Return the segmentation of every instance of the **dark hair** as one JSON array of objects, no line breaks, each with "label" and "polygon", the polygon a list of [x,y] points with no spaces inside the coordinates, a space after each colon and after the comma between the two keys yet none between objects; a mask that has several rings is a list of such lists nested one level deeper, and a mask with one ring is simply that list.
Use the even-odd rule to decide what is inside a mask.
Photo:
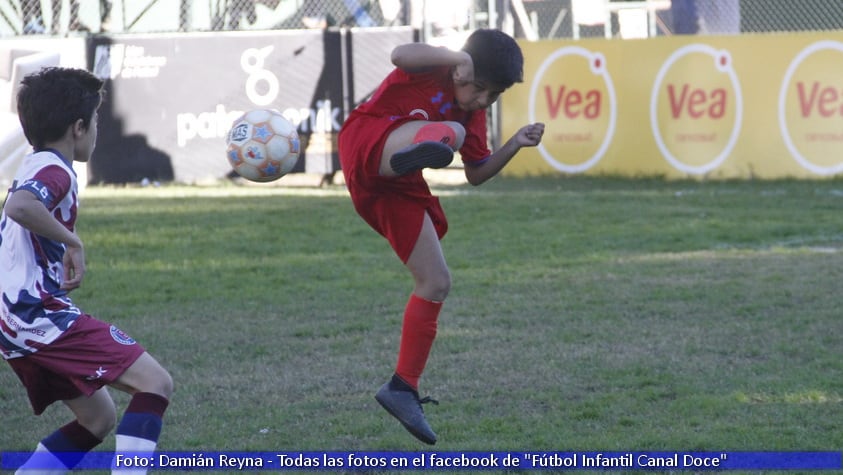
[{"label": "dark hair", "polygon": [[523,56],[520,48],[513,38],[499,30],[489,29],[480,29],[473,32],[468,38],[462,49],[470,55],[473,61],[475,78],[487,81],[493,84],[507,88],[518,82],[523,82]]},{"label": "dark hair", "polygon": [[73,68],[49,67],[24,77],[17,96],[17,109],[21,125],[28,142],[36,149],[44,148],[47,143],[59,140],[76,121],[81,119],[86,128],[90,126],[90,122],[103,97],[103,80],[84,70]]}]

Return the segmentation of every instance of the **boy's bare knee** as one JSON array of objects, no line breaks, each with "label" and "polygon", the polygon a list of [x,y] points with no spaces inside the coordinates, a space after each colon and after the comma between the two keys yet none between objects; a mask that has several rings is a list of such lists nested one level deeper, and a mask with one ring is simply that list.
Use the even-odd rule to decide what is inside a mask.
[{"label": "boy's bare knee", "polygon": [[116,388],[131,394],[138,392],[150,393],[157,394],[168,399],[170,398],[174,390],[174,385],[172,377],[168,371],[162,366],[148,353],[144,353],[116,382],[112,384]]},{"label": "boy's bare knee", "polygon": [[172,377],[167,370],[159,366],[157,371],[144,380],[143,384],[136,388],[138,391],[157,394],[168,399],[170,399],[174,391],[174,383]]},{"label": "boy's bare knee", "polygon": [[435,290],[436,295],[437,293],[437,297],[433,300],[441,302],[446,299],[450,292],[451,285],[450,284],[450,279],[446,282],[442,282],[440,286]]},{"label": "boy's bare knee", "polygon": [[464,142],[466,133],[465,129],[463,125],[457,122],[449,121],[445,123],[450,126],[453,130],[455,134],[455,142],[453,146],[454,150],[459,150],[462,146]]},{"label": "boy's bare knee", "polygon": [[171,375],[165,370],[163,370],[163,375],[161,376],[159,384],[160,384],[159,390],[160,390],[159,394],[169,399],[170,399],[174,391],[174,383]]},{"label": "boy's bare knee", "polygon": [[117,420],[116,408],[112,405],[103,407],[100,411],[94,412],[90,412],[83,414],[77,414],[77,422],[99,439],[103,439],[114,430]]},{"label": "boy's bare knee", "polygon": [[436,301],[440,302],[446,300],[451,288],[451,277],[449,272],[437,276],[417,283],[415,293],[421,297],[432,301]]}]

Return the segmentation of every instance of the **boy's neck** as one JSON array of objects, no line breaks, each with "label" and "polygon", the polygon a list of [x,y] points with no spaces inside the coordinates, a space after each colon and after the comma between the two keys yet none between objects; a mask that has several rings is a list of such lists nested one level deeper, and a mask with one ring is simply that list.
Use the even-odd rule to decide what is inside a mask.
[{"label": "boy's neck", "polygon": [[59,149],[51,146],[48,146],[34,150],[37,152],[50,152],[58,156],[64,163],[70,167],[73,165],[73,160],[67,158],[65,154]]}]

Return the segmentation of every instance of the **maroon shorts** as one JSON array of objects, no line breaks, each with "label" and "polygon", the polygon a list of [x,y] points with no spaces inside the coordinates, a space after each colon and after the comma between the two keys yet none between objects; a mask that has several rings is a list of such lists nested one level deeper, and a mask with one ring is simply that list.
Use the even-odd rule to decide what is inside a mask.
[{"label": "maroon shorts", "polygon": [[422,227],[425,214],[429,215],[440,239],[446,234],[448,226],[446,216],[437,197],[433,196],[420,171],[397,177],[384,177],[379,174],[380,160],[385,140],[389,132],[402,123],[414,118],[394,121],[388,118],[361,116],[344,124],[339,137],[339,149],[342,169],[351,198],[357,212],[371,227],[386,238],[402,262],[406,263],[414,247]]},{"label": "maroon shorts", "polygon": [[21,357],[7,360],[25,387],[35,415],[41,414],[54,401],[74,399],[83,395],[89,396],[102,387],[115,381],[145,352],[143,347],[115,326],[100,321],[88,315],[83,314],[58,339],[34,353]]}]

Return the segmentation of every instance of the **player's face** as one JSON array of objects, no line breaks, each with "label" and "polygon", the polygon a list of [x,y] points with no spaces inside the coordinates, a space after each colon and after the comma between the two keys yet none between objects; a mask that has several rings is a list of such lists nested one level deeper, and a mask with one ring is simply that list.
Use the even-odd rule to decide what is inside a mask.
[{"label": "player's face", "polygon": [[476,80],[472,81],[455,81],[455,99],[459,107],[466,111],[473,111],[487,108],[494,103],[505,89],[482,80]]},{"label": "player's face", "polygon": [[74,153],[74,160],[81,162],[87,162],[90,158],[94,150],[98,133],[97,122],[98,124],[98,113],[96,110],[91,119],[88,127],[76,143],[76,149]]}]

